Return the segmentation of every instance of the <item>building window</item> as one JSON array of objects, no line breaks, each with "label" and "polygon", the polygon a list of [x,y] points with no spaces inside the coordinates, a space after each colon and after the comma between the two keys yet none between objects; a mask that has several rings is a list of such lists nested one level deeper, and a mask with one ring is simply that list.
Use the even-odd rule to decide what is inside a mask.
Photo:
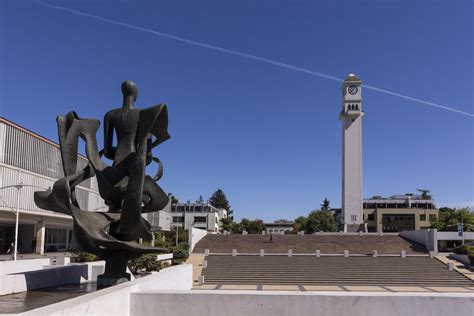
[{"label": "building window", "polygon": [[357,215],[351,215],[351,221],[357,221]]},{"label": "building window", "polygon": [[415,214],[382,214],[382,232],[397,232],[405,230],[415,230]]},{"label": "building window", "polygon": [[195,206],[194,209],[195,212],[202,212],[203,207],[201,206]]},{"label": "building window", "polygon": [[202,211],[206,212],[210,212],[211,210],[209,206],[204,206],[204,210]]},{"label": "building window", "polygon": [[430,214],[429,217],[430,222],[435,222],[437,219],[436,214]]},{"label": "building window", "polygon": [[375,221],[375,214],[368,214],[367,218],[369,222],[370,221]]},{"label": "building window", "polygon": [[426,221],[426,214],[420,214],[420,221]]},{"label": "building window", "polygon": [[195,217],[194,218],[194,223],[205,223],[207,222],[207,218],[204,216],[197,216]]},{"label": "building window", "polygon": [[67,229],[62,229],[48,228],[46,229],[45,238],[45,250],[48,252],[54,252],[62,250],[66,250],[68,247],[67,242],[66,244],[67,237],[66,235],[68,234]]},{"label": "building window", "polygon": [[178,216],[173,216],[173,223],[183,223],[184,221],[184,217]]},{"label": "building window", "polygon": [[177,206],[176,211],[179,212],[184,212],[185,210],[184,206]]}]

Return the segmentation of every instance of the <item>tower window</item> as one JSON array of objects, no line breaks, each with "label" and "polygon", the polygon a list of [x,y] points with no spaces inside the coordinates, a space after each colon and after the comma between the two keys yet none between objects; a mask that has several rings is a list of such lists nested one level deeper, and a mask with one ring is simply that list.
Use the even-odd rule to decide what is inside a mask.
[{"label": "tower window", "polygon": [[357,219],[357,215],[351,215],[351,221],[356,221]]}]

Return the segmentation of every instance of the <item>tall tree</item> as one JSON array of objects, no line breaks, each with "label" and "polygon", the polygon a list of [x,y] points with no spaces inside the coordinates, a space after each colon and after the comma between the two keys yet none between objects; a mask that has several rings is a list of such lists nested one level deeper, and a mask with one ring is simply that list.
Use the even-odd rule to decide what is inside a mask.
[{"label": "tall tree", "polygon": [[196,200],[196,203],[202,203],[200,204],[204,203],[204,201],[202,195],[200,195],[198,200]]},{"label": "tall tree", "polygon": [[180,203],[179,202],[178,198],[176,198],[172,193],[168,193],[168,197],[170,198],[172,204]]},{"label": "tall tree", "polygon": [[314,211],[310,213],[307,219],[305,227],[305,232],[309,234],[320,231],[329,232],[335,232],[337,229],[336,221],[330,211],[324,210],[319,211]]},{"label": "tall tree", "polygon": [[212,195],[209,200],[209,203],[216,208],[225,209],[228,211],[228,215],[230,218],[233,213],[233,210],[231,210],[231,207],[224,192],[219,188],[219,189],[215,191]]},{"label": "tall tree", "polygon": [[321,210],[329,210],[330,208],[330,202],[326,197],[323,201],[323,203],[321,205]]}]

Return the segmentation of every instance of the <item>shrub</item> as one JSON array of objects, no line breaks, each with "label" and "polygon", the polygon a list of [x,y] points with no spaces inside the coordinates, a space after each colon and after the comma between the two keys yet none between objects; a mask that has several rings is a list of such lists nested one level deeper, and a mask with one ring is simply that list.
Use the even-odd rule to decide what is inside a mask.
[{"label": "shrub", "polygon": [[474,254],[474,246],[460,245],[462,246],[456,247],[453,251],[454,253],[459,254],[465,254],[469,255],[470,254]]},{"label": "shrub", "polygon": [[96,255],[86,252],[75,252],[75,253],[77,256],[74,261],[77,262],[91,262],[100,260]]},{"label": "shrub", "polygon": [[129,267],[132,272],[132,273],[136,274],[139,270],[144,270],[148,272],[154,271],[158,271],[161,269],[161,265],[159,261],[157,259],[157,254],[146,254],[134,259],[130,260],[128,264]]},{"label": "shrub", "polygon": [[470,265],[474,266],[474,254],[472,253],[468,255],[469,261],[470,261]]},{"label": "shrub", "polygon": [[173,253],[172,265],[177,265],[182,263],[185,262],[189,255],[189,252],[183,247],[179,245],[176,247],[172,247],[171,249]]},{"label": "shrub", "polygon": [[189,244],[186,242],[181,242],[177,245],[180,247],[185,250],[189,250]]}]

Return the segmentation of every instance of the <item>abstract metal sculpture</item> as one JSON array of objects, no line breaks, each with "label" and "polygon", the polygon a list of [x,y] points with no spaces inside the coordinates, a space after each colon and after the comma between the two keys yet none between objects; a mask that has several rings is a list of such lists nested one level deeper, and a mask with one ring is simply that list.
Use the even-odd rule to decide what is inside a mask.
[{"label": "abstract metal sculpture", "polygon": [[[138,91],[136,84],[131,81],[124,81],[121,86],[124,99],[122,108],[115,109],[107,113],[104,118],[104,149],[99,151],[96,136],[100,123],[97,119],[82,119],[73,111],[57,118],[60,149],[63,165],[64,177],[56,181],[51,190],[35,192],[34,199],[38,207],[71,215],[74,221],[71,247],[76,250],[89,252],[95,254],[106,261],[105,274],[98,276],[98,287],[108,286],[130,280],[130,274],[126,273],[127,261],[146,253],[161,253],[166,249],[152,247],[137,243],[138,238],[151,240],[150,224],[142,217],[142,213],[158,211],[165,207],[169,199],[167,194],[155,183],[162,177],[163,169],[160,160],[152,155],[153,148],[170,138],[167,131],[168,121],[167,107],[163,103],[143,110],[134,107]],[[96,212],[81,210],[76,197],[75,188],[82,182],[96,175],[100,195],[108,207],[108,212]],[[79,137],[85,142],[88,165],[78,171],[77,163]],[[158,171],[154,178],[145,174],[145,167],[154,161],[158,164]],[[110,167],[101,158],[102,154],[113,161]],[[113,146],[114,133],[117,137],[116,146]]]}]

